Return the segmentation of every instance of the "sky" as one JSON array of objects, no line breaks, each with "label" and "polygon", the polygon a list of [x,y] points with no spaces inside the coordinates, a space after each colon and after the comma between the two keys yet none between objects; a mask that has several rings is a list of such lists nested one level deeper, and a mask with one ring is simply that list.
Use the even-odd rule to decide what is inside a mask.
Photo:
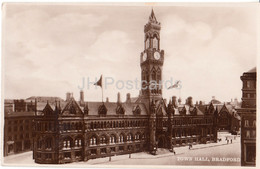
[{"label": "sky", "polygon": [[[84,91],[86,101],[101,101],[102,93],[99,87],[95,88],[94,84],[87,85],[88,80],[93,83],[103,74],[103,81],[110,82],[114,79],[114,84],[108,84],[103,90],[104,98],[109,97],[109,101],[116,101],[117,93],[120,92],[122,101],[126,99],[126,93],[130,93],[132,98],[138,96],[139,88],[126,89],[126,80],[134,81],[141,79],[140,54],[144,49],[144,26],[147,22],[152,8],[150,4],[137,3],[133,4],[97,4],[84,3],[78,4],[41,4],[33,3],[23,4],[7,3],[3,5],[2,50],[4,97],[8,99],[23,99],[33,96],[56,96],[65,99],[66,92],[72,92],[75,99],[78,100],[80,89]],[[174,95],[184,100],[191,95],[194,101],[204,101],[209,102],[213,96],[224,103],[235,98],[241,100],[241,93],[242,84],[240,77],[243,73],[256,66],[257,48],[257,5],[196,5],[152,4],[157,20],[161,23],[160,48],[165,51],[163,70],[163,80],[173,79],[173,82],[180,80],[182,84],[181,90],[175,89],[168,90],[164,86],[163,97],[167,99]],[[83,89],[83,80],[85,85]]]}]

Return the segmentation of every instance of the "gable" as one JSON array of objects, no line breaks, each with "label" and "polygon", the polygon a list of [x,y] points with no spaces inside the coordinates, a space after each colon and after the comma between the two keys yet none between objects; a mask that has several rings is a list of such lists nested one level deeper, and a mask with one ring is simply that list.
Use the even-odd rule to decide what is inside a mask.
[{"label": "gable", "polygon": [[44,116],[49,116],[54,115],[54,111],[53,110],[49,104],[48,101],[47,103],[42,112],[43,112]]},{"label": "gable", "polygon": [[83,115],[83,113],[76,101],[72,98],[67,104],[63,110],[62,113],[62,115]]}]

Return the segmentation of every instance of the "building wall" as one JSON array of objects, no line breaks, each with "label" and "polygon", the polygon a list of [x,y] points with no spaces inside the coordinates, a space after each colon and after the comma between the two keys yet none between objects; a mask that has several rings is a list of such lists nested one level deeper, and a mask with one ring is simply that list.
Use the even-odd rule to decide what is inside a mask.
[{"label": "building wall", "polygon": [[[55,112],[53,116],[37,116],[35,120],[35,127],[36,139],[34,149],[34,157],[36,163],[50,163],[59,164],[80,161],[85,161],[96,158],[125,154],[129,154],[142,151],[150,151],[151,131],[149,120],[149,116],[145,115],[139,115],[125,116],[119,115],[111,116],[90,116],[86,115],[64,116],[60,114],[55,115]],[[216,141],[216,134],[213,125],[214,120],[212,115],[206,115],[194,116],[188,115],[178,116],[176,115],[171,118],[171,123],[169,123],[169,118],[165,116],[155,117],[156,131],[155,135],[156,147],[169,148],[170,150],[170,145],[174,147],[179,146],[184,146],[190,144],[196,144]],[[168,138],[169,124],[172,128],[172,137]],[[52,143],[47,143],[49,141]]]},{"label": "building wall", "polygon": [[256,69],[255,67],[254,71],[245,72],[241,77],[242,83],[243,83],[242,94],[242,104],[241,109],[238,109],[239,113],[241,116],[241,165],[244,166],[255,166],[256,162]]},{"label": "building wall", "polygon": [[34,136],[33,131],[33,116],[16,116],[12,117],[5,117],[4,134],[4,156],[6,156],[27,151],[31,151],[33,148],[33,140]]}]

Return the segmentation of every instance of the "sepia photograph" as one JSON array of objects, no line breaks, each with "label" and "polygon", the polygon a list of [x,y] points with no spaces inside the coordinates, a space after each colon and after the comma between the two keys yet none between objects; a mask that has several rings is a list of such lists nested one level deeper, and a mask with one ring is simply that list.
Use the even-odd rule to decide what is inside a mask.
[{"label": "sepia photograph", "polygon": [[178,166],[195,167],[203,166],[212,167],[220,166],[247,167],[256,167],[257,156],[256,141],[257,55],[259,28],[259,3],[161,3],[157,2],[143,3],[111,3],[53,3],[2,3],[2,51],[1,64],[2,68],[1,119],[2,128],[1,135],[1,161],[3,166],[64,167],[81,167],[88,168],[101,167],[174,167]]}]

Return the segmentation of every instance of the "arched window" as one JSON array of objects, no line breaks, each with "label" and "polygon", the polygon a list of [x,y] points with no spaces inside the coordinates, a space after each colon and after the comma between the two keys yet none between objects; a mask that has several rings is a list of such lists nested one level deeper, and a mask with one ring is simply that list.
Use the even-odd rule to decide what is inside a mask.
[{"label": "arched window", "polygon": [[130,132],[127,136],[127,140],[128,142],[133,141],[133,138],[131,133]]},{"label": "arched window", "polygon": [[71,139],[69,138],[65,138],[63,141],[63,149],[70,149],[72,145]]},{"label": "arched window", "polygon": [[145,44],[145,49],[148,49],[150,46],[150,40],[151,39],[147,38]]},{"label": "arched window", "polygon": [[137,133],[135,136],[135,140],[138,141],[140,140],[140,133]]},{"label": "arched window", "polygon": [[47,138],[45,142],[45,148],[47,149],[51,149],[52,147],[52,138]]},{"label": "arched window", "polygon": [[82,143],[82,140],[80,138],[76,138],[78,139],[75,139],[75,147],[81,147]]},{"label": "arched window", "polygon": [[120,134],[119,139],[120,144],[121,143],[124,142],[124,135],[122,134]]},{"label": "arched window", "polygon": [[152,71],[152,80],[156,81],[156,73],[154,69]]},{"label": "arched window", "polygon": [[102,144],[106,144],[106,137],[105,136],[101,136],[100,138],[100,142],[101,146]]},{"label": "arched window", "polygon": [[116,143],[116,139],[115,135],[111,135],[110,138],[109,142],[112,143],[110,144]]},{"label": "arched window", "polygon": [[97,144],[97,140],[95,136],[92,136],[90,139],[90,146],[98,145]]},{"label": "arched window", "polygon": [[154,49],[158,50],[158,40],[155,36],[153,39],[153,48],[156,48]]},{"label": "arched window", "polygon": [[160,68],[158,68],[157,73],[157,78],[156,79],[158,85],[159,83],[159,82],[161,79],[161,72]]}]

